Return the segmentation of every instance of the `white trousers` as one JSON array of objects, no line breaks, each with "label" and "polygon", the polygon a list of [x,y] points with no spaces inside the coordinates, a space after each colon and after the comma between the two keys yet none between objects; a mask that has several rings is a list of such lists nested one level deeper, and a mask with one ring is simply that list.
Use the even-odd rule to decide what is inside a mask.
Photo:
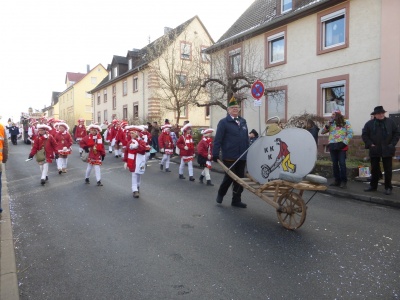
[{"label": "white trousers", "polygon": [[39,165],[42,175],[41,173],[41,179],[46,179],[46,176],[48,176],[48,169],[49,167],[47,162],[43,163],[45,164]]},{"label": "white trousers", "polygon": [[94,166],[95,171],[96,181],[101,181],[101,176],[100,165],[95,165],[87,164],[86,175],[85,173],[85,178],[89,178],[92,170]]},{"label": "white trousers", "polygon": [[160,163],[161,165],[165,165],[166,168],[169,169],[170,163],[170,156],[171,155],[167,154],[164,153]]},{"label": "white trousers", "polygon": [[201,175],[205,177],[207,181],[208,180],[211,180],[210,171],[210,169],[206,167],[205,167],[202,172]]},{"label": "white trousers", "polygon": [[141,179],[141,175],[139,174],[135,174],[137,173],[132,172],[132,192],[138,191],[140,186]]},{"label": "white trousers", "polygon": [[57,161],[57,166],[58,170],[65,169],[67,168],[67,158],[58,158]]},{"label": "white trousers", "polygon": [[[179,174],[182,175],[183,175],[185,164],[184,160],[185,159],[181,158],[181,162],[179,168]],[[190,161],[186,164],[188,164],[188,168],[189,176],[193,176],[193,163],[194,162]]]}]

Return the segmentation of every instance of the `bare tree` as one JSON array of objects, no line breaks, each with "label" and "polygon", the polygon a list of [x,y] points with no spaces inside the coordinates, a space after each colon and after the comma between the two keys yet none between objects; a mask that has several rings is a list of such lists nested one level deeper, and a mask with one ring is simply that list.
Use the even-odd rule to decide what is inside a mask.
[{"label": "bare tree", "polygon": [[[173,31],[163,37],[159,42],[155,43],[152,47],[148,47],[147,54],[147,59],[149,62],[151,78],[157,82],[153,91],[152,97],[158,99],[160,106],[160,112],[174,112],[177,116],[177,123],[179,123],[180,118],[185,109],[195,106],[197,102],[202,101],[201,98],[206,97],[206,91],[199,89],[203,79],[208,76],[209,68],[209,64],[204,63],[204,57],[201,53],[201,45],[206,43],[195,37],[189,37],[187,32]],[[190,43],[182,43],[181,41],[190,41]]]},{"label": "bare tree", "polygon": [[196,101],[197,106],[217,105],[224,109],[227,109],[227,103],[232,96],[235,96],[239,104],[247,99],[247,95],[253,83],[257,80],[262,81],[267,88],[272,88],[273,79],[278,77],[273,73],[275,72],[264,68],[264,58],[262,46],[251,41],[243,41],[241,45],[236,48],[232,45],[221,51],[215,53],[211,55],[212,72],[210,78],[205,78],[199,88],[207,90],[212,94],[211,101],[207,102]]}]

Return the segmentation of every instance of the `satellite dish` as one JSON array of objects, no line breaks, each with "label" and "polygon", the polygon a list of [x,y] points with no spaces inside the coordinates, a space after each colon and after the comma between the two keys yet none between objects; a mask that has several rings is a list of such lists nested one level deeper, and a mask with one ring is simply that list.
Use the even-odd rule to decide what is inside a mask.
[{"label": "satellite dish", "polygon": [[314,139],[310,132],[304,129],[296,128],[288,128],[281,131],[274,135],[264,136],[258,138],[249,149],[247,156],[247,169],[249,174],[260,183],[263,184],[269,181],[279,179],[280,172],[291,174],[298,176],[305,176],[314,168],[317,157],[317,147]]}]

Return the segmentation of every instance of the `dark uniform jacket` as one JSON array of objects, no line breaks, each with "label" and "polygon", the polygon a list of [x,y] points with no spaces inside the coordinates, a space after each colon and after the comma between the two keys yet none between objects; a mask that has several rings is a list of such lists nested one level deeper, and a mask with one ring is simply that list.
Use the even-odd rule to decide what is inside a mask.
[{"label": "dark uniform jacket", "polygon": [[[365,144],[365,148],[369,149],[369,153],[370,157],[393,157],[395,154],[395,147],[399,139],[399,129],[397,125],[393,119],[385,117],[383,120],[372,119],[366,123],[362,131],[362,138]],[[376,147],[370,147],[373,143]]]},{"label": "dark uniform jacket", "polygon": [[[219,156],[220,149],[222,152],[222,160],[236,160],[247,150],[249,146],[248,129],[247,124],[245,119],[239,117],[240,125],[229,115],[225,118],[220,120],[217,127],[216,132],[215,139],[214,137],[213,157]],[[246,160],[246,153],[239,159],[242,160]]]}]

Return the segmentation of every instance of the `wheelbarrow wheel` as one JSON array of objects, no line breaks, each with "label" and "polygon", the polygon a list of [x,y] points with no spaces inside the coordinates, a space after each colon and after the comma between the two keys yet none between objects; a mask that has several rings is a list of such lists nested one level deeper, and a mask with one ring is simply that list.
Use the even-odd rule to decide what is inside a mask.
[{"label": "wheelbarrow wheel", "polygon": [[286,192],[280,196],[277,202],[279,204],[279,208],[277,210],[277,216],[282,225],[286,228],[290,230],[294,230],[302,226],[305,220],[306,216],[306,206],[303,200],[299,194],[292,192]]}]

